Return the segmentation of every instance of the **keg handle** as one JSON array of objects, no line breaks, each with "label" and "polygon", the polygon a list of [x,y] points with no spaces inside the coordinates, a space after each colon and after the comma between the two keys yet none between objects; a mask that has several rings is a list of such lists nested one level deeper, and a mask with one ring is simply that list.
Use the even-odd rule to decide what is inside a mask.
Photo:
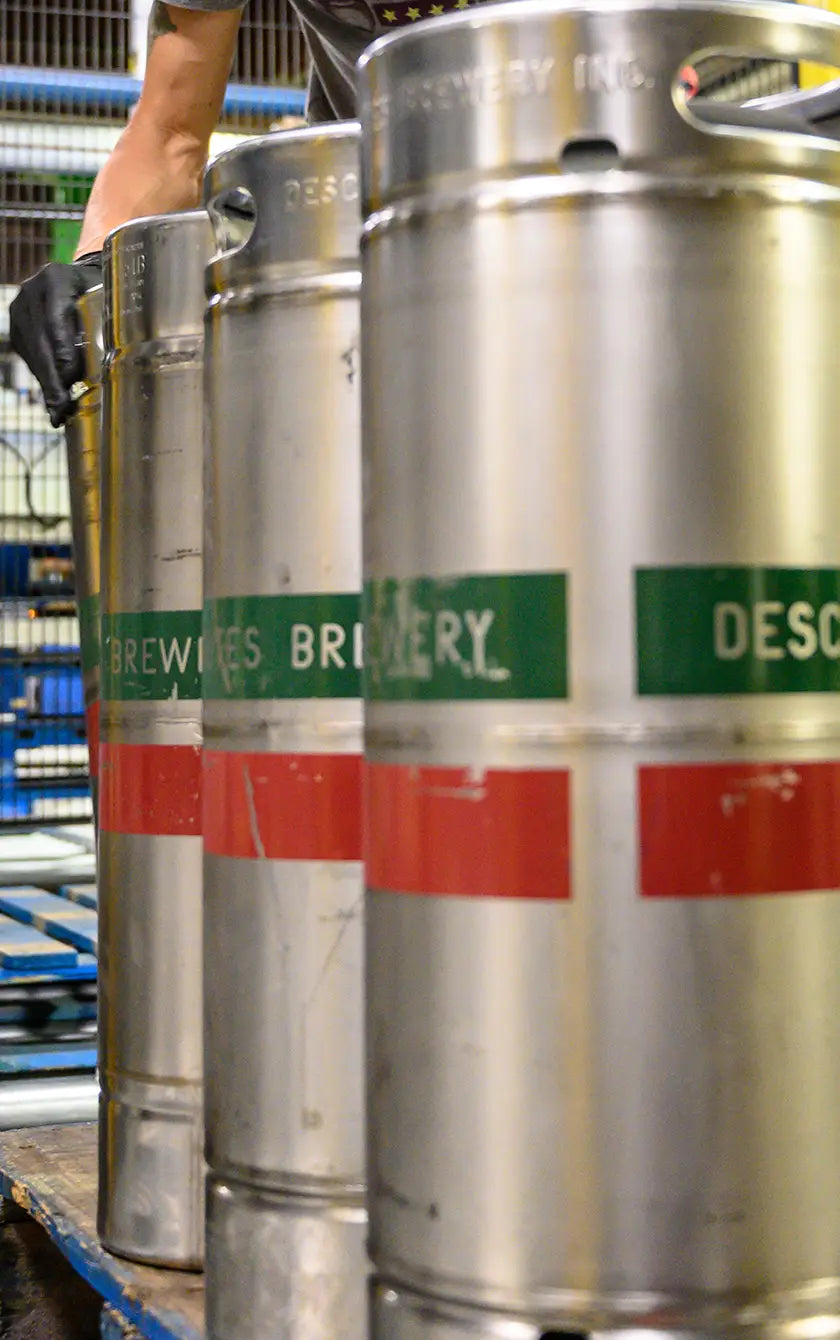
[{"label": "keg handle", "polygon": [[[315,255],[345,255],[347,243],[337,241],[351,205],[353,217],[358,218],[359,180],[356,140],[358,125],[339,121],[310,129],[285,131],[252,139],[220,156],[206,169],[203,198],[214,228],[218,250],[210,263],[225,267],[236,256],[236,264],[269,264],[276,258],[281,263],[314,263]],[[331,147],[336,141],[346,148],[337,154]],[[355,254],[355,242],[349,254]]]},{"label": "keg handle", "polygon": [[257,212],[256,203],[250,191],[245,186],[235,186],[209,194],[205,204],[213,229],[217,249],[215,259],[233,255],[246,246],[256,228]]},{"label": "keg handle", "polygon": [[[786,106],[764,106],[762,99],[745,106],[693,97],[684,73],[713,56],[793,62],[812,61],[840,69],[840,17],[809,7],[776,2],[747,4],[742,0],[663,0],[640,6],[636,0],[605,0],[586,15],[585,39],[573,56],[570,77],[585,130],[569,137],[569,143],[580,137],[614,142],[622,162],[639,161],[654,151],[693,155],[702,147],[704,157],[715,153],[715,139],[730,159],[738,141],[750,149],[764,143],[772,147],[776,162],[785,163],[786,144],[794,156],[807,144],[809,153],[823,157],[830,172],[840,169],[840,144],[819,127],[824,117],[808,120],[808,102],[803,95]],[[616,35],[616,13],[623,14],[619,46]]]}]

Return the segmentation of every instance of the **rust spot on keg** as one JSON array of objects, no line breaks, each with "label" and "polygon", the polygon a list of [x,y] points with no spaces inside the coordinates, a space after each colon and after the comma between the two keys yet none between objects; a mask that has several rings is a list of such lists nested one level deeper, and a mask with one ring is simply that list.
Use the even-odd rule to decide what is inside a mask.
[{"label": "rust spot on keg", "polygon": [[335,913],[327,915],[320,915],[317,920],[321,923],[326,924],[341,923],[356,920],[359,914],[358,909],[359,903],[353,905],[350,909],[341,909]]},{"label": "rust spot on keg", "polygon": [[383,1199],[389,1200],[399,1208],[418,1213],[431,1220],[439,1220],[441,1211],[436,1203],[415,1202],[409,1197],[388,1183],[380,1182],[376,1188],[376,1194]]},{"label": "rust spot on keg", "polygon": [[387,1183],[379,1183],[375,1189],[377,1195],[382,1199],[390,1201],[402,1209],[412,1209],[412,1203],[406,1195]]},{"label": "rust spot on keg", "polygon": [[319,1129],[323,1126],[323,1116],[321,1112],[316,1109],[310,1109],[304,1108],[301,1115],[303,1128],[312,1130]]},{"label": "rust spot on keg", "polygon": [[192,557],[201,557],[201,551],[196,548],[186,548],[182,549],[177,549],[171,553],[167,554],[162,554],[160,558],[162,562],[168,562],[179,561],[185,558]]},{"label": "rust spot on keg", "polygon": [[726,1225],[736,1225],[746,1222],[747,1218],[746,1210],[741,1209],[735,1209],[716,1213],[707,1211],[704,1215],[704,1224],[707,1226]]},{"label": "rust spot on keg", "polygon": [[350,346],[341,354],[341,360],[345,365],[347,369],[346,378],[350,385],[354,385],[357,373],[358,344],[355,338]]}]

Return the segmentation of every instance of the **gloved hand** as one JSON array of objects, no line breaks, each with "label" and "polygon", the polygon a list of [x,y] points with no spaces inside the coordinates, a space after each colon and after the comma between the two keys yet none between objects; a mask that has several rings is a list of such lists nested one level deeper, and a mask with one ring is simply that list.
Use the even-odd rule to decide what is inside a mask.
[{"label": "gloved hand", "polygon": [[53,428],[62,426],[75,407],[69,389],[84,376],[80,326],[76,305],[79,296],[102,281],[102,253],[91,253],[70,264],[51,262],[24,283],[10,306],[10,335],[12,347],[24,360],[40,383]]}]

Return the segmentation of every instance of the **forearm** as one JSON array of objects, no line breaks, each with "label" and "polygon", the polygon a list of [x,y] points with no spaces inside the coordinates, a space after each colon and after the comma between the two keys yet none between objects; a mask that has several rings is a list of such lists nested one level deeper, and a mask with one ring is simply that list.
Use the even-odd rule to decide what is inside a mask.
[{"label": "forearm", "polygon": [[107,233],[121,224],[144,215],[171,212],[198,205],[210,137],[220,113],[240,19],[240,10],[192,11],[165,0],[154,0],[150,15],[148,59],[142,92],[133,116],[95,182],[85,216],[77,256],[100,249]]},{"label": "forearm", "polygon": [[208,147],[195,137],[160,126],[139,107],[96,179],[87,207],[77,252],[80,256],[100,249],[107,234],[115,227],[127,221],[150,214],[167,213],[194,207],[200,202],[202,177]]}]

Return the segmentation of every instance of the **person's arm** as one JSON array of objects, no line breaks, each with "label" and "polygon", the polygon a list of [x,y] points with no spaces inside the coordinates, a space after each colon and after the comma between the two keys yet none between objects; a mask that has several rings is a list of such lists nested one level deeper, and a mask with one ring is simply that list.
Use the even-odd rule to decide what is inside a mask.
[{"label": "person's arm", "polygon": [[211,135],[219,119],[242,10],[193,10],[155,0],[150,15],[147,66],[140,99],[128,124],[95,182],[85,215],[77,257],[99,250],[107,233],[120,224],[141,216],[195,207],[200,201],[201,181]]},{"label": "person's arm", "polygon": [[49,263],[24,283],[10,307],[10,343],[39,380],[53,427],[61,426],[74,409],[71,386],[82,377],[77,298],[101,279],[101,248],[107,234],[118,225],[145,215],[172,212],[198,205],[210,137],[220,114],[241,15],[241,0],[193,0],[193,8],[156,0],[151,11],[146,71],[140,98],[129,123],[97,177],[86,211],[74,264]]}]

